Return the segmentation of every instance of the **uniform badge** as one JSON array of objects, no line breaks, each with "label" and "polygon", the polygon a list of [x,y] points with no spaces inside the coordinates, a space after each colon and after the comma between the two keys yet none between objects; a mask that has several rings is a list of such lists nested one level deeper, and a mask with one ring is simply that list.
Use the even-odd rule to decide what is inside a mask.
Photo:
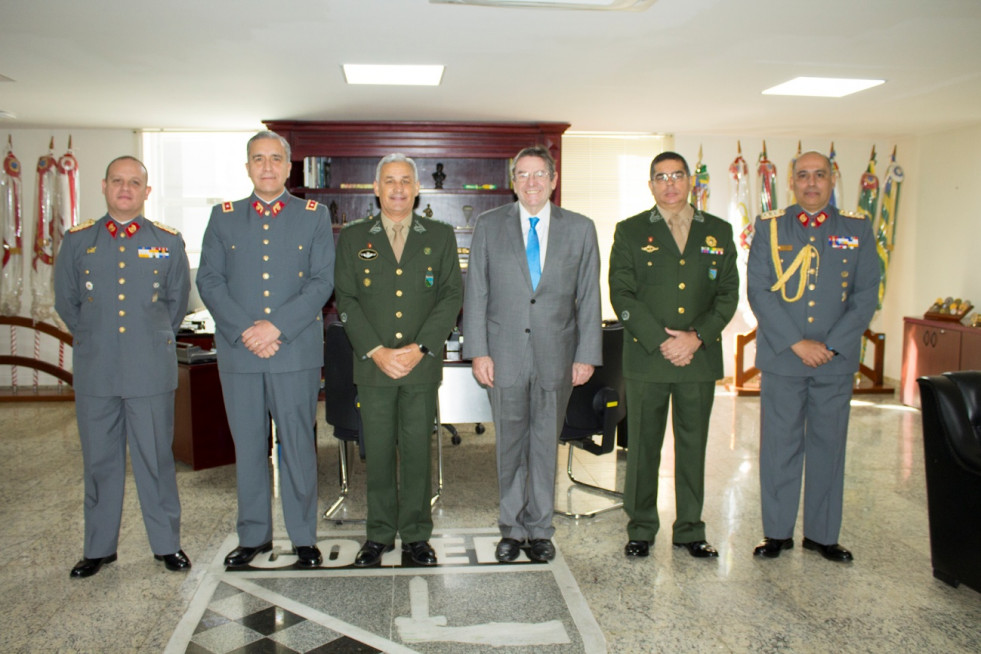
[{"label": "uniform badge", "polygon": [[165,247],[140,247],[138,250],[138,257],[146,259],[158,259],[169,258],[169,250]]},{"label": "uniform badge", "polygon": [[702,254],[707,254],[721,256],[724,254],[724,248],[712,247],[704,246],[699,249]]},{"label": "uniform badge", "polygon": [[714,247],[717,245],[717,241],[714,236],[710,235],[708,235],[705,240],[707,246],[715,248]]},{"label": "uniform badge", "polygon": [[233,203],[231,202],[223,202],[221,206],[222,206],[222,210],[224,213],[228,213],[233,211]]},{"label": "uniform badge", "polygon": [[829,236],[829,244],[832,248],[839,249],[854,249],[859,247],[859,239],[855,236]]},{"label": "uniform badge", "polygon": [[346,323],[348,319],[346,312],[342,312],[340,315],[340,319],[342,323]]},{"label": "uniform badge", "polygon": [[376,250],[368,248],[363,249],[358,252],[358,256],[360,259],[368,261],[372,260],[378,256],[378,252]]},{"label": "uniform badge", "polygon": [[370,278],[365,278],[363,282],[363,283],[365,287],[369,287],[371,285],[371,281]]},{"label": "uniform badge", "polygon": [[641,248],[643,252],[647,253],[649,254],[654,252],[655,251],[659,250],[659,248],[655,246],[649,244]]},{"label": "uniform badge", "polygon": [[708,277],[710,280],[714,280],[717,278],[718,270],[715,268],[709,268],[708,273]]},{"label": "uniform badge", "polygon": [[311,199],[307,202],[306,206],[306,210],[311,211],[316,210],[316,209],[318,205],[317,201]]},{"label": "uniform badge", "polygon": [[628,310],[624,310],[621,314],[621,318],[624,322],[625,321],[629,320],[630,314]]},{"label": "uniform badge", "polygon": [[429,288],[433,287],[434,283],[434,274],[430,271],[425,274],[425,287]]},{"label": "uniform badge", "polygon": [[432,251],[430,247],[425,247],[423,250],[424,254],[426,255],[430,255]]},{"label": "uniform badge", "polygon": [[87,247],[86,254],[94,254],[96,251],[96,246],[94,246],[90,248],[88,248]]}]

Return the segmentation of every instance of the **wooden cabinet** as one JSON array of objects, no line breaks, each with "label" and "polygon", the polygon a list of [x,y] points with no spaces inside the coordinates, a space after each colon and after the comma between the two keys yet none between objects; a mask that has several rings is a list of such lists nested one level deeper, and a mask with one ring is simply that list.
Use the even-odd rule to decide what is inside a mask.
[{"label": "wooden cabinet", "polygon": [[[293,167],[288,185],[295,194],[321,202],[331,209],[333,223],[339,224],[359,219],[379,210],[371,185],[379,158],[398,151],[414,159],[418,167],[421,188],[416,210],[421,215],[429,208],[434,218],[466,231],[470,214],[470,224],[482,212],[514,200],[509,177],[510,160],[522,148],[536,144],[545,145],[561,167],[561,136],[570,125],[566,123],[522,123],[295,121],[269,120],[265,124],[290,142]],[[304,157],[327,157],[331,163],[328,188],[309,188],[304,185]],[[437,189],[433,176],[439,163],[445,176],[441,189]],[[551,199],[559,204],[561,189],[558,185]],[[342,185],[370,185],[363,188],[343,188]]]},{"label": "wooden cabinet", "polygon": [[920,407],[919,390],[915,380],[920,376],[940,374],[944,372],[963,370],[981,370],[981,329],[965,326],[959,323],[906,317],[904,321],[902,372],[900,400],[905,405]]},{"label": "wooden cabinet", "polygon": [[195,470],[235,463],[235,451],[225,412],[217,362],[190,364],[178,363],[178,387],[176,393],[173,451],[176,459],[189,465]]}]

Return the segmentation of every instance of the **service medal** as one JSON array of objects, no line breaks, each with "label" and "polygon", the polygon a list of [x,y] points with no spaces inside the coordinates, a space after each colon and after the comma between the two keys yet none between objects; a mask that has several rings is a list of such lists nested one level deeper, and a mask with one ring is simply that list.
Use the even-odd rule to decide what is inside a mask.
[{"label": "service medal", "polygon": [[706,244],[710,247],[714,247],[717,245],[717,241],[714,236],[710,235],[708,235],[705,240]]}]

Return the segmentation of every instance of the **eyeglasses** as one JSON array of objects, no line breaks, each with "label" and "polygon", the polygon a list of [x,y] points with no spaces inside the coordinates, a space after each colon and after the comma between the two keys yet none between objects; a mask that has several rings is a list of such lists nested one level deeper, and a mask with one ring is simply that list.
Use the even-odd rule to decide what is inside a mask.
[{"label": "eyeglasses", "polygon": [[680,181],[688,175],[683,170],[679,170],[669,173],[656,173],[653,178],[655,182],[662,183],[667,183],[669,180],[674,181]]},{"label": "eyeglasses", "polygon": [[533,172],[527,172],[525,171],[514,173],[513,180],[525,182],[533,178],[536,180],[543,180],[552,176],[550,172],[546,170],[540,170]]}]

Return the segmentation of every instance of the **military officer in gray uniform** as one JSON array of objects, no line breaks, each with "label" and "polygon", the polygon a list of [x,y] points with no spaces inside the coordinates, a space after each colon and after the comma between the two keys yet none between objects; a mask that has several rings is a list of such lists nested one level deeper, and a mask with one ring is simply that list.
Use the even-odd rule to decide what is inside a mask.
[{"label": "military officer in gray uniform", "polygon": [[734,314],[738,301],[739,286],[731,224],[692,207],[688,200],[692,180],[686,160],[675,152],[662,152],[653,159],[648,183],[655,200],[654,208],[618,223],[610,259],[609,277],[611,302],[624,326],[623,368],[627,394],[629,443],[623,505],[629,517],[626,556],[646,557],[660,525],[657,507],[658,472],[670,403],[674,440],[676,519],[673,525],[673,545],[700,559],[718,557],[716,549],[706,542],[705,525],[701,517],[704,498],[704,462],[716,381],[723,377],[721,333]]},{"label": "military officer in gray uniform", "polygon": [[761,372],[761,417],[760,472],[764,540],[753,550],[755,555],[773,558],[792,546],[804,472],[804,548],[817,551],[831,561],[849,562],[854,556],[838,543],[842,514],[846,441],[853,377],[860,365],[861,338],[876,309],[880,272],[871,225],[862,215],[840,212],[828,203],[835,183],[827,157],[810,151],[798,157],[793,169],[793,188],[799,204],[764,214],[757,220],[748,262],[748,300],[758,320],[756,366]]},{"label": "military officer in gray uniform", "polygon": [[149,221],[142,214],[150,189],[144,164],[127,155],[110,162],[102,187],[109,213],[97,221],[88,221],[69,230],[57,255],[55,269],[55,309],[75,338],[72,351],[77,424],[82,447],[85,488],[85,529],[84,558],[71,570],[71,577],[88,577],[98,572],[102,565],[115,561],[122,510],[128,440],[133,473],[153,557],[175,572],[192,567],[180,544],[180,507],[172,449],[175,390],[177,386],[176,332],[185,315],[190,287],[188,262],[182,237],[175,229]]},{"label": "military officer in gray uniform", "polygon": [[418,172],[415,162],[401,153],[384,156],[377,165],[374,189],[382,208],[379,214],[345,226],[339,237],[336,276],[337,307],[354,351],[354,380],[357,385],[363,425],[367,468],[367,540],[356,557],[355,566],[364,567],[378,565],[384,553],[393,550],[396,536],[400,534],[404,552],[418,565],[432,566],[438,562],[429,541],[433,527],[430,503],[432,434],[437,405],[437,390],[442,377],[443,344],[456,322],[462,302],[462,281],[454,232],[450,226],[412,213],[419,190]]},{"label": "military officer in gray uniform", "polygon": [[316,543],[317,507],[317,471],[314,432],[323,353],[322,310],[333,290],[334,241],[326,207],[291,195],[285,187],[291,168],[289,143],[273,132],[263,131],[248,140],[246,168],[255,190],[249,198],[214,206],[204,237],[197,283],[200,295],[216,322],[215,338],[224,403],[236,450],[239,546],[224,559],[227,567],[245,566],[258,554],[272,549],[271,489],[267,449],[268,413],[275,423],[282,464],[280,482],[285,523],[296,554],[298,567],[317,567],[323,560]]}]

